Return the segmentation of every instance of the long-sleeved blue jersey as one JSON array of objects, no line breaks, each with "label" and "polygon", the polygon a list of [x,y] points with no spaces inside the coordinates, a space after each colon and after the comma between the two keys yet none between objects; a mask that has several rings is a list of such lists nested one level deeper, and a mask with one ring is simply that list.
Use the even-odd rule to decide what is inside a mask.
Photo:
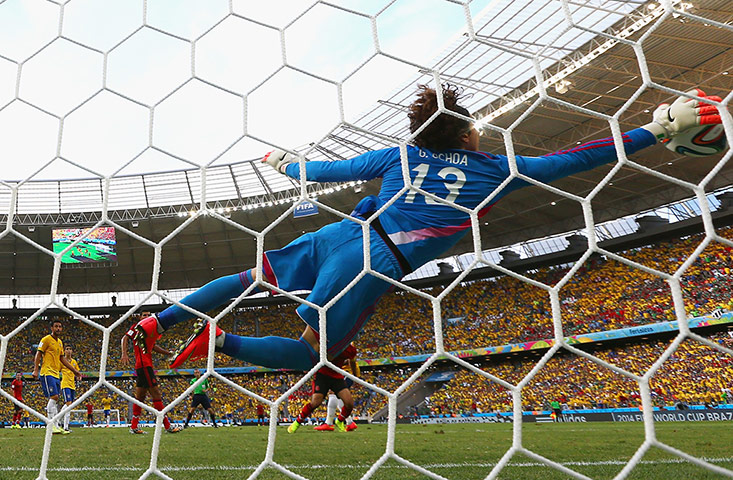
[{"label": "long-sleeved blue jersey", "polygon": [[[438,152],[412,146],[407,146],[408,169],[413,186],[473,211],[511,175],[507,156],[456,149]],[[379,220],[389,237],[414,269],[440,256],[456,244],[470,229],[470,219],[467,213],[413,191],[405,192],[379,216]],[[395,196],[404,186],[399,148],[395,147],[366,153],[345,161],[318,161],[306,162],[306,176],[308,181],[325,182],[383,179],[379,195],[366,197],[357,206],[354,212],[362,214],[374,212]],[[535,180],[546,183],[614,161],[617,157],[612,138],[606,138],[580,145],[572,149],[538,157],[515,156],[519,172]],[[624,150],[628,155],[656,143],[655,137],[645,129],[637,128],[623,135]],[[520,179],[514,179],[493,198],[492,203],[478,213],[483,216],[495,202],[512,191],[531,184]],[[299,164],[291,164],[286,167],[286,174],[299,180]]]}]

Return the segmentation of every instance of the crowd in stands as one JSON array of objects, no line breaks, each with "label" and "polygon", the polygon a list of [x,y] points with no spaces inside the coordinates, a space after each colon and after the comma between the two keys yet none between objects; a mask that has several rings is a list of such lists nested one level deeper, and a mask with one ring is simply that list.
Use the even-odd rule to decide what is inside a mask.
[{"label": "crowd in stands", "polygon": [[[522,391],[523,410],[545,410],[553,399],[572,409],[633,407],[640,407],[639,387],[637,382],[583,357],[571,354],[555,354]],[[726,391],[733,387],[733,358],[700,342],[686,340],[653,376],[650,385],[655,406],[674,406],[680,403],[714,405],[727,402]],[[502,386],[471,371],[460,369],[453,365],[437,365],[425,373],[421,379],[436,371],[456,370],[455,377],[428,398],[423,413],[435,415],[450,415],[510,411],[512,404],[510,392]],[[637,375],[643,375],[669,346],[670,341],[655,341],[596,351],[592,354],[604,361]],[[273,373],[228,376],[229,380],[271,401],[278,399],[301,378],[297,373]],[[209,394],[219,417],[223,414],[225,405],[229,405],[236,419],[254,419],[257,401],[219,380],[213,380]],[[360,378],[392,393],[414,372],[417,366],[401,366],[364,369]],[[479,365],[483,370],[512,384],[518,383],[536,364],[537,358]],[[355,399],[355,416],[366,419],[387,405],[385,396],[361,385],[354,385],[351,389]],[[310,382],[306,382],[282,403],[278,418],[294,418],[310,396]],[[161,377],[160,385],[165,402],[172,401],[188,388],[190,377]],[[122,420],[128,416],[128,401],[102,386],[89,399],[98,410],[105,395],[113,399],[113,409],[119,409]],[[38,382],[27,381],[23,396],[31,407],[42,412],[45,404]],[[132,394],[135,380],[111,378],[109,382],[124,392]],[[171,412],[172,419],[184,419],[191,399],[185,398]],[[733,339],[724,332],[710,335],[710,340],[733,349]],[[97,382],[89,378],[78,385],[76,395],[81,395]],[[12,413],[10,402],[2,402],[0,410],[0,418],[7,419]]]},{"label": "crowd in stands", "polygon": [[[523,410],[548,410],[551,401],[556,400],[572,409],[641,407],[639,386],[636,381],[588,359],[574,354],[556,354],[537,373],[522,391]],[[665,361],[649,382],[654,406],[705,405],[715,406],[720,403],[729,403],[726,391],[733,387],[733,357],[699,342],[686,339],[669,359]],[[430,397],[428,404],[431,414],[464,414],[473,412],[502,412],[512,410],[512,398],[509,390],[473,372],[461,369],[452,380]],[[592,352],[596,357],[635,375],[643,375],[670,345],[671,341],[657,341]],[[536,364],[536,360],[523,360],[481,366],[484,371],[515,385],[524,378]],[[733,339],[726,332],[710,335],[710,340],[728,348],[733,348]]]},{"label": "crowd in stands", "polygon": [[[452,350],[504,345],[554,337],[548,292],[510,276],[502,276],[458,286],[441,302],[445,349]],[[565,335],[610,330],[676,319],[669,284],[658,277],[614,260],[593,256],[565,283],[560,292],[562,321]],[[556,356],[540,371],[525,390],[524,405],[527,409],[543,408],[550,397],[562,398],[571,406],[625,405],[639,400],[636,383],[578,356]],[[361,359],[430,353],[434,351],[433,312],[431,302],[419,296],[398,292],[384,296],[356,344]],[[713,402],[722,388],[731,388],[731,361],[694,342],[685,342],[656,375],[651,385],[659,405],[677,401],[694,403]],[[682,275],[684,307],[689,316],[700,316],[720,308],[733,311],[733,284],[730,280],[733,251],[728,245],[712,242]],[[237,309],[219,323],[225,331],[252,336],[276,335],[297,338],[304,326],[294,313],[294,305],[276,307]],[[449,411],[504,410],[510,405],[507,391],[490,382],[480,382],[480,388],[474,387],[475,374],[462,373],[430,399],[431,405],[446,405]],[[620,253],[626,259],[665,273],[674,273],[702,241],[702,236],[690,237]],[[72,346],[82,371],[98,372],[103,338],[102,331],[77,319],[64,319],[63,343]],[[36,343],[50,331],[48,319],[37,318],[10,339],[2,373],[31,372]],[[646,370],[667,346],[661,343],[650,343],[597,352],[597,356],[636,373]],[[271,400],[283,394],[300,376],[278,373],[234,377],[234,381]],[[220,382],[216,382],[215,404],[228,404],[242,416],[251,416],[257,403]],[[364,379],[392,391],[412,373],[404,369],[363,370]],[[120,337],[138,318],[130,318],[111,332],[106,369],[110,371],[124,369],[120,363]],[[365,417],[385,406],[386,398],[356,385],[356,412]],[[514,383],[534,365],[529,362],[510,362],[485,367],[496,375]],[[571,265],[524,273],[533,279],[552,286],[564,279]],[[178,325],[160,340],[160,345],[170,350],[190,333],[190,322]],[[165,399],[173,398],[188,388],[188,380],[174,377],[161,381]],[[283,416],[296,414],[309,394],[309,383],[289,397]],[[26,395],[30,405],[43,412],[38,382],[27,382]],[[26,319],[0,319],[0,333],[7,335]],[[218,354],[215,366],[243,366],[243,362]],[[104,327],[118,319],[102,316],[89,319]],[[114,380],[123,391],[132,391],[132,380]],[[0,415],[5,418],[13,407],[5,400]],[[98,404],[104,394],[101,389],[92,396],[92,402]],[[733,238],[733,227],[721,230],[720,235]],[[119,398],[120,411],[127,412],[127,402]],[[172,415],[185,415],[185,407],[179,406]],[[441,287],[426,291],[433,296],[441,293]],[[715,341],[730,344],[730,339],[718,336]],[[165,368],[165,359],[157,357],[158,367]],[[95,382],[83,381],[81,392]]]}]

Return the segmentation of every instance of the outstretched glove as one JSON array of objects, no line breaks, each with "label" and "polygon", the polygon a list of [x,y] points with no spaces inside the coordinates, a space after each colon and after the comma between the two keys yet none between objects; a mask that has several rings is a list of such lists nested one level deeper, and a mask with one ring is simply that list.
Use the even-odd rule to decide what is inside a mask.
[{"label": "outstretched glove", "polygon": [[[691,98],[680,96],[671,104],[662,104],[652,113],[653,121],[641,127],[649,131],[660,141],[668,139],[686,130],[700,125],[721,124],[721,117],[716,106]],[[719,96],[706,96],[704,91],[698,88],[686,93],[717,102],[723,101]]]},{"label": "outstretched glove", "polygon": [[298,159],[297,157],[289,153],[279,149],[275,149],[267,154],[262,160],[263,163],[266,163],[276,170],[280,173],[285,174],[285,170],[288,165],[292,163],[297,163]]}]

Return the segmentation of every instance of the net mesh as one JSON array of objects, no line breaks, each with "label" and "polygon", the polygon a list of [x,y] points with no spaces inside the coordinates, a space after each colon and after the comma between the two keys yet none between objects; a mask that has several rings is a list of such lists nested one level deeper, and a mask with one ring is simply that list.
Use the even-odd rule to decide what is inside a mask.
[{"label": "net mesh", "polygon": [[[219,17],[194,33],[170,31],[151,22],[152,2],[143,2],[140,22],[115,42],[91,47],[85,40],[65,35],[66,13],[76,2],[46,3],[43,21],[58,26],[54,35],[40,35],[35,45],[25,45],[15,56],[0,49],[0,58],[17,71],[14,91],[0,108],[0,113],[22,107],[38,110],[58,123],[55,157],[21,182],[1,182],[10,191],[6,225],[0,237],[13,235],[55,260],[47,303],[10,333],[0,337],[0,373],[3,369],[9,341],[52,306],[100,331],[103,339],[98,381],[86,393],[59,411],[54,420],[26,406],[30,413],[48,424],[38,478],[46,479],[52,440],[51,422],[80,406],[97,390],[104,387],[151,413],[157,418],[149,467],[140,477],[172,478],[157,464],[164,415],[191,394],[197,382],[160,411],[141,403],[106,378],[109,343],[132,314],[157,296],[216,324],[258,285],[263,285],[297,302],[306,304],[319,311],[321,333],[326,332],[326,311],[365,275],[373,275],[432,303],[435,352],[394,392],[363,381],[329,362],[326,356],[325,334],[321,334],[320,362],[277,400],[268,399],[230,380],[214,370],[214,328],[211,332],[206,372],[199,383],[209,376],[270,407],[269,433],[265,457],[249,478],[256,478],[264,469],[273,468],[292,478],[304,478],[274,460],[279,406],[325,364],[388,399],[388,426],[385,452],[362,477],[369,478],[391,459],[434,480],[445,478],[395,453],[397,399],[438,360],[446,359],[510,391],[514,418],[512,444],[486,478],[496,478],[515,456],[522,455],[574,478],[584,479],[588,476],[526,448],[522,438],[522,392],[538,371],[562,348],[638,383],[644,418],[644,442],[614,478],[626,478],[650,448],[656,447],[713,472],[732,477],[732,472],[659,441],[656,436],[649,380],[686,338],[699,342],[730,355],[732,351],[689,330],[680,280],[689,266],[712,241],[733,246],[733,242],[716,234],[705,190],[731,156],[730,150],[700,183],[690,183],[633,162],[624,155],[619,119],[646,89],[656,89],[671,97],[685,93],[653,79],[645,59],[645,46],[657,27],[670,19],[698,22],[731,32],[732,26],[690,12],[690,5],[682,1],[640,2],[594,1],[581,3],[565,0],[551,3],[551,40],[544,45],[490,37],[480,29],[502,15],[507,2],[490,2],[479,12],[471,2],[444,2],[462,10],[465,20],[463,34],[455,37],[450,54],[437,61],[421,64],[382,49],[378,22],[391,4],[370,14],[329,2],[315,1],[284,26],[239,13],[236,2],[216,3],[207,14]],[[266,282],[261,271],[265,236],[306,198],[326,211],[361,224],[368,246],[370,221],[357,220],[313,198],[304,181],[290,208],[260,232],[237,223],[210,206],[207,196],[207,169],[243,137],[278,147],[246,120],[252,92],[276,81],[275,72],[244,92],[202,77],[197,73],[206,60],[195,53],[210,33],[231,20],[246,21],[280,36],[279,69],[290,69],[331,86],[340,110],[330,133],[345,128],[364,134],[375,146],[400,144],[403,154],[412,137],[404,134],[404,120],[393,118],[375,123],[367,114],[360,123],[349,123],[343,105],[344,82],[363,68],[371,57],[356,65],[338,82],[320,72],[309,72],[289,60],[288,30],[296,28],[299,19],[316,8],[338,9],[339,14],[359,17],[370,24],[373,56],[381,56],[419,71],[425,80],[435,85],[463,78],[467,83],[492,85],[491,95],[475,95],[472,101],[486,113],[478,122],[481,128],[501,136],[510,159],[511,175],[503,185],[517,177],[578,204],[582,210],[589,245],[583,256],[556,285],[550,286],[491,262],[482,255],[478,211],[491,202],[497,191],[471,212],[453,203],[471,216],[475,260],[439,295],[431,295],[370,269],[370,249],[364,248],[364,271],[323,308]],[[131,152],[111,174],[101,174],[62,155],[65,127],[73,113],[92,99],[69,99],[62,112],[49,110],[23,95],[34,58],[59,41],[70,42],[98,60],[102,68],[96,95],[113,94],[116,102],[130,103],[143,114],[137,118],[148,133],[148,146],[189,163],[198,152],[183,152],[156,144],[156,116],[163,101],[196,79],[217,90],[217,95],[237,97],[244,108],[243,133],[232,143],[219,141],[214,160],[200,166],[200,207],[160,242],[154,242],[109,219],[110,182],[140,154]],[[58,288],[62,255],[83,241],[82,237],[57,254],[25,236],[14,223],[19,190],[58,158],[102,179],[101,219],[93,226],[111,226],[155,250],[151,284],[148,294],[110,326],[101,326],[60,303]],[[669,284],[680,332],[656,363],[641,375],[626,371],[567,343],[562,321],[560,291],[594,252],[662,279]],[[477,267],[488,266],[545,291],[551,305],[555,342],[523,379],[513,385],[444,350],[441,301]],[[622,167],[631,167],[693,192],[699,203],[705,228],[705,239],[679,269],[669,275],[598,247],[592,201]],[[170,299],[159,287],[162,250],[177,234],[202,216],[214,218],[257,239],[257,282],[213,318]],[[619,159],[610,171],[586,196],[572,194],[550,185],[542,184],[517,172],[514,139],[515,128],[528,118],[539,105],[548,102],[597,119],[610,128]],[[188,80],[168,85],[142,99],[118,90],[108,77],[110,54],[138,40],[141,31],[158,34],[190,56],[190,71],[182,73]],[[641,73],[641,84],[617,111],[604,113],[562,100],[558,95],[568,86],[565,78],[621,45],[634,49]],[[485,73],[497,60],[520,58],[534,79],[523,92]],[[522,105],[529,105],[507,128],[498,127],[492,121]],[[728,138],[733,138],[733,123],[727,110],[733,91],[719,104]],[[591,38],[590,49],[567,51],[571,36]],[[301,174],[305,157],[321,155],[325,138],[301,152]],[[627,15],[620,27],[597,29],[598,19],[609,18],[614,21]],[[466,71],[460,71],[454,58],[461,54],[475,55]],[[409,182],[400,194],[412,191],[446,203]],[[404,177],[409,180],[407,165],[403,160]],[[396,124],[392,134],[383,133]],[[486,106],[495,97],[501,100]],[[525,1],[531,14],[533,6]],[[14,401],[5,391],[2,395]]]}]

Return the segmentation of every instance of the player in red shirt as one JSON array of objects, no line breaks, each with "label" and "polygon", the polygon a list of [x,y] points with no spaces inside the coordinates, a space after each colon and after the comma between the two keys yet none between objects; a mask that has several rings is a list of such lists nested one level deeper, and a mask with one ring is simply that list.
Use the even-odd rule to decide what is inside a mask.
[{"label": "player in red shirt", "polygon": [[93,427],[94,425],[93,412],[93,404],[89,401],[88,401],[85,406],[86,406],[87,416],[87,422],[86,426],[89,427]]},{"label": "player in red shirt", "polygon": [[265,410],[263,405],[259,403],[256,406],[257,424],[258,426],[262,425],[263,427],[265,424]]},{"label": "player in red shirt", "polygon": [[[23,402],[22,393],[24,383],[22,379],[22,375],[19,371],[15,376],[15,379],[11,383],[11,387],[13,394],[14,398],[20,402]],[[17,429],[22,427],[20,425],[24,409],[18,404],[14,404],[14,409],[15,407],[11,428]]]},{"label": "player in red shirt", "polygon": [[[136,380],[135,398],[141,402],[144,402],[149,391],[153,401],[153,406],[159,410],[163,410],[162,395],[158,386],[158,380],[153,368],[152,351],[170,356],[171,352],[157,345],[156,342],[161,334],[156,334],[148,337],[141,343],[133,340],[133,348],[135,360]],[[128,355],[129,341],[135,339],[137,323],[121,338],[122,352],[121,360],[124,366],[131,362]],[[130,428],[130,432],[134,434],[142,434],[147,433],[138,427],[139,423],[139,417],[142,412],[142,407],[133,403],[133,414]],[[182,429],[179,425],[171,425],[167,415],[162,420],[167,433],[179,433]],[[150,314],[143,313],[144,318]]]},{"label": "player in red shirt", "polygon": [[[354,401],[346,383],[344,376],[331,368],[324,366],[316,372],[313,382],[311,399],[304,406],[297,418],[288,428],[288,433],[294,433],[298,428],[322,403],[329,391],[332,391],[345,403],[335,423],[339,430],[344,432],[348,430],[344,420],[350,416],[354,405]],[[359,371],[356,361],[356,348],[350,344],[344,351],[331,361],[341,369],[346,363],[353,375],[358,375]]]}]

